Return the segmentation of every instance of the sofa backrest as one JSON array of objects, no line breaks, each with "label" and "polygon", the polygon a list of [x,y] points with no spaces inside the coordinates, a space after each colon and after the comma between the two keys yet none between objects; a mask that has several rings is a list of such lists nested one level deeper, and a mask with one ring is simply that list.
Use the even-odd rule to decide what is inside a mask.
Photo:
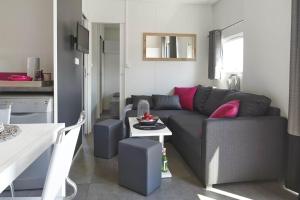
[{"label": "sofa backrest", "polygon": [[208,87],[206,87],[199,85],[196,92],[194,100],[194,105],[195,111],[197,111],[201,114],[207,115],[208,116],[212,114],[219,106],[232,100],[240,100],[240,105],[239,112],[238,116],[242,117],[245,116],[253,116],[276,115],[280,115],[280,109],[274,107],[270,108],[271,101],[268,97],[261,95],[257,95],[238,91],[232,90],[223,89],[219,89]]},{"label": "sofa backrest", "polygon": [[[223,89],[218,89],[210,87],[200,86],[197,86],[197,91],[194,98],[194,111],[209,116],[213,112],[221,105],[229,101],[238,99],[240,102],[240,108],[239,115],[240,117],[247,116],[280,116],[280,109],[275,107],[270,107],[271,99],[265,96],[261,95],[252,94],[238,91]],[[126,105],[133,104],[132,96],[126,99]],[[148,96],[152,98],[152,96]]]},{"label": "sofa backrest", "polygon": [[133,104],[133,101],[131,97],[127,97],[126,100],[125,104],[127,105],[132,104]]},{"label": "sofa backrest", "polygon": [[204,105],[204,112],[201,114],[204,114],[208,116],[212,114],[216,109],[224,103],[224,98],[225,100],[226,96],[232,93],[234,93],[234,91],[225,89],[217,89],[213,88],[207,100]]},{"label": "sofa backrest", "polygon": [[266,115],[269,116],[280,116],[281,114],[281,110],[279,108],[270,106],[267,111]]},{"label": "sofa backrest", "polygon": [[194,97],[194,111],[198,111],[200,113],[204,113],[205,105],[205,104],[208,99],[213,88],[211,87],[207,87],[199,85],[198,87],[197,85],[197,90]]},{"label": "sofa backrest", "polygon": [[224,103],[228,102],[232,100],[240,100],[240,104],[238,117],[239,116],[262,116],[266,115],[271,103],[271,99],[265,96],[241,92],[237,92],[229,94],[225,97],[224,102]]}]

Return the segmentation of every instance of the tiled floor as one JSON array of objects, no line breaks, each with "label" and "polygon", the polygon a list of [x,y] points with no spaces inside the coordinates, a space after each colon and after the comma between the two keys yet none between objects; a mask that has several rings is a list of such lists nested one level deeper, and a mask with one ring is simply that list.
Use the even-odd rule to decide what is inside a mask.
[{"label": "tiled floor", "polygon": [[[173,177],[170,179],[163,179],[161,187],[151,195],[147,197],[142,196],[118,185],[118,170],[117,157],[110,160],[101,159],[93,157],[93,146],[92,135],[85,137],[82,149],[77,156],[74,162],[69,176],[77,183],[78,189],[77,200],[132,200],[193,200],[231,200],[235,199],[248,200],[296,200],[297,197],[283,189],[280,183],[274,182],[246,183],[221,185],[215,187],[209,191],[203,188],[201,184],[171,144],[167,144],[169,164]],[[17,192],[17,196],[38,195],[42,192],[40,191],[30,191],[28,192]],[[9,195],[9,192],[3,195]]]},{"label": "tiled floor", "polygon": [[77,199],[98,200],[119,200],[117,199],[132,200],[154,199],[163,200],[189,200],[193,199],[198,200],[225,200],[238,199],[247,200],[251,199],[262,200],[296,200],[297,197],[283,189],[278,182],[250,183],[232,184],[217,186],[213,189],[209,191],[205,190],[201,185],[201,184],[171,144],[167,144],[169,164],[173,177],[170,179],[163,179],[161,187],[151,195],[147,197],[144,197],[118,185],[118,170],[117,157],[110,160],[101,159],[93,157],[93,146],[92,135],[89,135],[85,140],[82,151],[78,155],[73,165],[70,175],[73,180],[78,184],[79,190]]}]

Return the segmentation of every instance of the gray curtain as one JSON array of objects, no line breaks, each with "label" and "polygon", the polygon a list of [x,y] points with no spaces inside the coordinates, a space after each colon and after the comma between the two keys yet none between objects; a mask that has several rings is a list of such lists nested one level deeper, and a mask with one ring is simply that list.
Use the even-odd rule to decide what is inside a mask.
[{"label": "gray curtain", "polygon": [[300,136],[300,48],[300,5],[299,0],[293,0],[292,3],[292,19],[291,42],[291,50],[290,73],[290,97],[289,102],[288,131],[291,135]]},{"label": "gray curtain", "polygon": [[208,73],[208,78],[212,80],[219,79],[221,78],[221,69],[223,53],[222,52],[222,31],[220,30],[214,30],[209,32],[209,54]]},{"label": "gray curtain", "polygon": [[299,0],[292,0],[292,18],[291,39],[291,43],[290,74],[290,92],[289,105],[288,128],[288,142],[287,161],[285,183],[286,187],[290,189],[295,191],[300,192],[300,159],[299,155],[300,149],[300,90],[300,34],[300,5]]}]

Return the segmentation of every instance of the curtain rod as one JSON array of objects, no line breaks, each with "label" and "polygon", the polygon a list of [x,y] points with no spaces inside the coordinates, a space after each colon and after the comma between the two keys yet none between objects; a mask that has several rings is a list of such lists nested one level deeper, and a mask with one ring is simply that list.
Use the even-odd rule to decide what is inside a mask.
[{"label": "curtain rod", "polygon": [[235,25],[245,21],[246,20],[241,20],[239,21],[238,21],[228,26],[221,29],[221,31],[223,31]]}]

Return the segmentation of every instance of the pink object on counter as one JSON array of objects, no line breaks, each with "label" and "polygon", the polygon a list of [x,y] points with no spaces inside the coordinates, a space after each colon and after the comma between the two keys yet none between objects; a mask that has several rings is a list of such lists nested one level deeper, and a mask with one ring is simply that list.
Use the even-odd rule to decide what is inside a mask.
[{"label": "pink object on counter", "polygon": [[0,80],[5,81],[9,81],[10,79],[8,78],[14,75],[25,76],[27,76],[27,74],[26,73],[22,73],[10,72],[0,72]]},{"label": "pink object on counter", "polygon": [[32,78],[28,76],[20,75],[12,75],[8,77],[8,80],[13,81],[32,81]]}]

